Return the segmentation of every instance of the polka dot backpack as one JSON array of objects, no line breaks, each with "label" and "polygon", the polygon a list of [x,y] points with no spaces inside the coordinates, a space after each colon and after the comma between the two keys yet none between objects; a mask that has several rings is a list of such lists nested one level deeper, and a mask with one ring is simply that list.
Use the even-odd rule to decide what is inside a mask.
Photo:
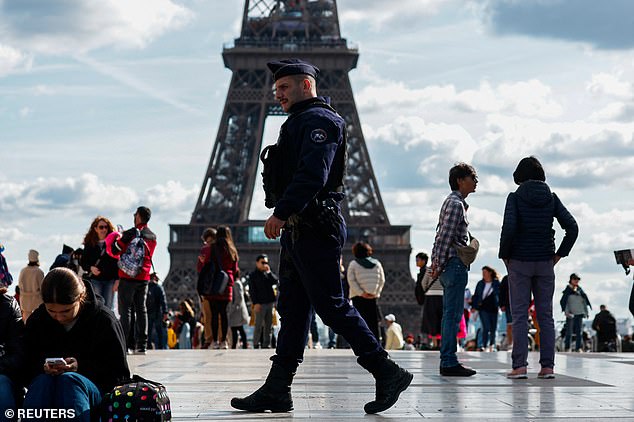
[{"label": "polka dot backpack", "polygon": [[170,401],[165,388],[162,384],[142,378],[135,374],[130,382],[116,387],[109,393],[105,395],[102,404],[102,416],[101,420],[107,422],[128,422],[137,421],[142,422],[167,421],[171,421],[171,410]]}]

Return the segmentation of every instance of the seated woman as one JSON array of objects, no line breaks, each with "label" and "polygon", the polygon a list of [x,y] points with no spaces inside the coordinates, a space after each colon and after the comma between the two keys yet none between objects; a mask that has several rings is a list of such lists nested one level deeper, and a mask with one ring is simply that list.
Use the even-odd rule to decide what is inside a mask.
[{"label": "seated woman", "polygon": [[24,350],[22,344],[23,326],[21,310],[16,300],[7,293],[7,286],[0,282],[0,421],[14,420],[6,417],[5,410],[11,409],[16,410],[18,402],[20,404],[19,390],[21,389],[18,376]]},{"label": "seated woman", "polygon": [[[25,336],[26,366],[25,371],[29,387],[24,403],[24,409],[73,409],[78,420],[87,421],[91,419],[90,411],[98,406],[104,394],[112,390],[115,385],[126,382],[130,375],[126,358],[126,344],[121,325],[111,310],[98,301],[90,283],[81,281],[74,272],[65,268],[57,268],[50,271],[43,280],[41,289],[43,304],[33,312],[26,325]],[[63,358],[65,364],[51,364],[46,361],[51,358]]]}]

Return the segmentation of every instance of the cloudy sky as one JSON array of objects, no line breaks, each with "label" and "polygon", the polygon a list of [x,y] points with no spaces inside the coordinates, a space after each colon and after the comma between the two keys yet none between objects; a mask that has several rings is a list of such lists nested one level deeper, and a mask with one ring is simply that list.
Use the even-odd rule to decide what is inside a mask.
[{"label": "cloudy sky", "polygon": [[[557,266],[558,292],[564,288],[570,272],[578,272],[594,306],[605,302],[618,317],[626,317],[631,281],[614,262],[613,249],[634,248],[632,181],[634,157],[634,3],[626,0],[595,1],[589,0],[403,0],[395,3],[376,0],[339,0],[338,5],[343,36],[360,49],[359,66],[350,75],[366,139],[391,223],[412,225],[413,251],[430,251],[439,208],[447,192],[446,171],[455,161],[471,162],[480,172],[478,192],[469,197],[471,228],[484,247],[475,266],[490,265],[504,270],[496,256],[505,197],[514,187],[511,174],[519,159],[536,154],[546,167],[548,182],[578,220],[581,234],[571,254]],[[48,267],[64,242],[78,247],[94,215],[103,214],[128,227],[135,207],[143,202],[155,211],[151,224],[160,238],[154,264],[163,275],[169,269],[168,223],[188,223],[208,163],[231,74],[222,64],[221,48],[238,36],[243,2],[212,0],[140,0],[91,2],[79,0],[0,0],[0,240],[15,276],[26,262],[28,248],[39,249],[43,266]],[[266,126],[272,142],[278,119],[270,119]],[[480,277],[477,269],[469,275],[472,288]],[[252,217],[264,217],[260,206],[253,208]]]}]

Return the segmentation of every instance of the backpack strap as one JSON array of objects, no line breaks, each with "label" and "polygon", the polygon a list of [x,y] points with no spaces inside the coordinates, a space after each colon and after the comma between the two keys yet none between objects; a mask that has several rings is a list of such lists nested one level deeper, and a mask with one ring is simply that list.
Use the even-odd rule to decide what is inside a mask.
[{"label": "backpack strap", "polygon": [[[150,250],[148,245],[144,238],[143,237],[142,232],[138,229],[136,229],[138,234],[137,238],[138,237],[141,238],[142,243],[143,241],[144,249],[145,253],[149,255],[150,254]],[[150,260],[152,271],[153,272],[155,273],[156,272],[153,261],[152,256],[150,256]]]}]

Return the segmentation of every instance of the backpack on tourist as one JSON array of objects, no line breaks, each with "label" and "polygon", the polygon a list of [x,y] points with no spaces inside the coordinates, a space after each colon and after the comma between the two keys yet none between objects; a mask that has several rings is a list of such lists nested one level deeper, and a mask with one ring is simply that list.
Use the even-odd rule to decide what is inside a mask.
[{"label": "backpack on tourist", "polygon": [[135,374],[127,383],[116,387],[110,392],[105,395],[101,405],[102,420],[110,421],[114,420],[146,422],[163,421],[171,421],[171,404],[165,388],[162,384],[145,379]]},{"label": "backpack on tourist", "polygon": [[131,277],[136,277],[143,267],[145,255],[148,247],[141,235],[141,232],[136,228],[136,234],[135,238],[131,240],[126,249],[121,255],[118,262],[119,269],[127,275]]}]

